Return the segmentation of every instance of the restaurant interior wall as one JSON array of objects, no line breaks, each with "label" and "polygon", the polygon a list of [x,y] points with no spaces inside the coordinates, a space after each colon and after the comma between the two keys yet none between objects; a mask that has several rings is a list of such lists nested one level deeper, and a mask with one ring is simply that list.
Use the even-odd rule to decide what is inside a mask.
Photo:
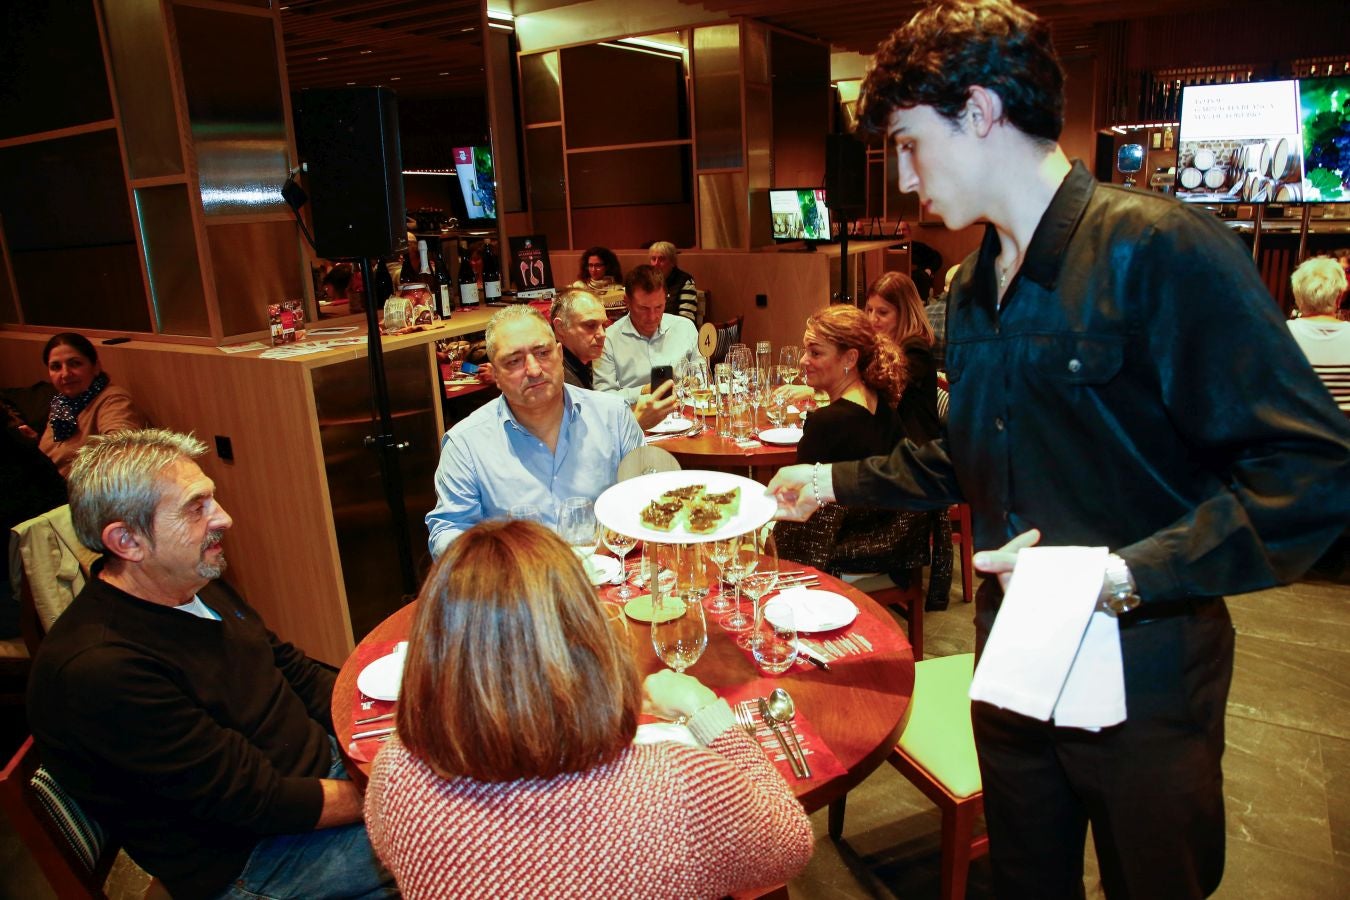
[{"label": "restaurant interior wall", "polygon": [[[264,8],[132,0],[56,0],[40,4],[6,4],[0,44],[8,90],[0,103],[0,220],[4,225],[1,315],[7,325],[135,332],[177,340],[217,343],[227,337],[266,333],[266,302],[305,295],[298,235],[278,194],[293,155],[276,12]],[[246,273],[213,257],[214,249],[238,241],[246,245],[268,244],[267,252],[247,261]],[[52,290],[53,275],[60,273],[61,290]]]}]

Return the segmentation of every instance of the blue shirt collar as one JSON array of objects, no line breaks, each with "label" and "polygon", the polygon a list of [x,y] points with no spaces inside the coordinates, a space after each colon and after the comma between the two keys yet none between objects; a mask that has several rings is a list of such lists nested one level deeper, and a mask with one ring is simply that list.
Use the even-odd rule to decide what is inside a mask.
[{"label": "blue shirt collar", "polygon": [[[563,428],[567,427],[571,421],[579,415],[581,402],[577,393],[579,389],[565,383],[562,386],[564,407],[562,424]],[[508,423],[516,430],[522,433],[532,433],[524,426],[520,424],[504,395],[496,398],[498,422],[504,426]]]}]

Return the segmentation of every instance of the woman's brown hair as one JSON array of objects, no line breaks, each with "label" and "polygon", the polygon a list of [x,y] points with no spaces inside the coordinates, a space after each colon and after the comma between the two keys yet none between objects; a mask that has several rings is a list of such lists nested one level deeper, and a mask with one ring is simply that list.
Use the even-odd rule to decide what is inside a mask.
[{"label": "woman's brown hair", "polygon": [[638,671],[629,647],[608,627],[597,597],[576,555],[561,539],[540,524],[518,520],[488,520],[463,533],[442,556],[424,582],[407,652],[397,720],[401,743],[444,777],[466,777],[487,782],[548,777],[585,770],[613,759],[633,740],[642,699]]},{"label": "woman's brown hair", "polygon": [[932,347],[934,340],[934,331],[927,315],[915,284],[910,277],[899,272],[891,271],[883,274],[870,284],[865,297],[877,296],[897,310],[897,331],[893,338],[896,344],[902,346],[908,341],[917,337],[925,347]]},{"label": "woman's brown hair", "polygon": [[858,351],[857,370],[864,384],[879,394],[889,406],[895,407],[906,385],[907,377],[904,357],[891,339],[883,335],[876,335],[866,314],[854,306],[846,304],[835,304],[818,310],[808,318],[806,328],[819,339],[833,344],[842,353],[850,349]]}]

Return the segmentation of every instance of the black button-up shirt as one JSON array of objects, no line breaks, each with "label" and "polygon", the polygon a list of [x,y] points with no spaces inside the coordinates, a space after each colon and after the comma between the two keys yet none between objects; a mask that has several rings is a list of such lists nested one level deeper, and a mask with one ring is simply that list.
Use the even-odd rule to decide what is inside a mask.
[{"label": "black button-up shirt", "polygon": [[920,448],[904,441],[891,455],[833,467],[838,501],[926,508],[964,500],[972,505],[976,548],[995,549],[1019,533],[1039,527],[1044,545],[1106,546],[1126,559],[1145,603],[1253,590],[1298,577],[1350,522],[1350,429],[1289,334],[1240,240],[1213,217],[1160,195],[1099,184],[1076,162],[1037,227],[1021,268],[998,305],[994,262],[1001,245],[991,226],[979,251],[963,263],[950,300],[946,359],[950,390],[949,416],[944,437]]}]

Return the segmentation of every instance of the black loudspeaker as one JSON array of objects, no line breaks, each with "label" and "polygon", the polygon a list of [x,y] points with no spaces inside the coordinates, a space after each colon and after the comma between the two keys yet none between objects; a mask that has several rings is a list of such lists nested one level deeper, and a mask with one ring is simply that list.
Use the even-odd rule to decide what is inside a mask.
[{"label": "black loudspeaker", "polygon": [[305,166],[317,255],[328,259],[392,257],[406,248],[406,217],[396,95],[385,88],[360,87],[339,89],[310,89],[301,92],[299,116],[300,146]]},{"label": "black loudspeaker", "polygon": [[827,134],[826,139],[826,171],[825,184],[828,206],[832,212],[862,214],[866,208],[866,150],[862,142],[848,134]]}]

